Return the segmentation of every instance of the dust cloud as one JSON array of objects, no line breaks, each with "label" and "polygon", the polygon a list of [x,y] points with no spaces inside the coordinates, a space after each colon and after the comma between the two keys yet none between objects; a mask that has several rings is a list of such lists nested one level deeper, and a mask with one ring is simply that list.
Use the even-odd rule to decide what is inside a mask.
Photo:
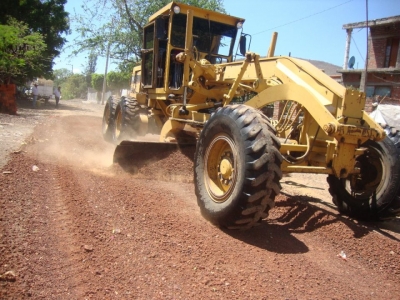
[{"label": "dust cloud", "polygon": [[99,118],[85,116],[85,117],[68,116],[63,118],[63,123],[54,120],[53,124],[47,124],[36,130],[30,146],[34,148],[37,156],[44,162],[49,162],[92,170],[104,170],[113,164],[113,156],[115,145],[106,143],[101,136],[101,124]]}]

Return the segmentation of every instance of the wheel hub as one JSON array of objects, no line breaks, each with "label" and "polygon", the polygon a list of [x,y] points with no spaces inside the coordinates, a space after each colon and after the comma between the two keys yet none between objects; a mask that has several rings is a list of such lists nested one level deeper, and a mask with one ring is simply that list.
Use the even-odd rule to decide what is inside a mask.
[{"label": "wheel hub", "polygon": [[234,148],[235,148],[233,141],[228,137],[224,135],[221,135],[216,137],[207,150],[205,157],[206,159],[206,183],[207,189],[212,199],[216,202],[225,202],[233,190],[236,176]]},{"label": "wheel hub", "polygon": [[227,185],[229,185],[232,179],[232,174],[234,170],[232,164],[232,162],[230,158],[230,154],[226,152],[225,156],[222,157],[221,162],[218,168],[219,169],[218,176],[222,184]]}]

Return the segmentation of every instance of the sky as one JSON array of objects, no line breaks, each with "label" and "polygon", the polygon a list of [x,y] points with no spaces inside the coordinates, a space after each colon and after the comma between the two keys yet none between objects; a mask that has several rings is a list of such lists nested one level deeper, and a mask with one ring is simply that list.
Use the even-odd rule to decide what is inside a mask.
[{"label": "sky", "polygon": [[[367,18],[367,2],[368,4],[368,20],[372,20],[400,15],[400,0],[243,0],[224,0],[224,7],[228,14],[236,17],[240,17],[246,20],[243,27],[243,32],[252,36],[251,40],[250,51],[255,52],[264,57],[267,53],[273,32],[278,32],[278,36],[275,55],[290,56],[299,58],[322,61],[343,67],[344,63],[346,39],[346,30],[342,29],[344,24],[360,22],[365,22]],[[355,60],[354,68],[363,68],[365,64],[367,33],[365,29],[353,29],[349,57],[354,56]],[[66,68],[71,70],[75,73],[80,73],[87,63],[86,55],[82,54],[75,57],[70,57],[70,48],[66,47],[60,57],[56,58],[54,69]],[[71,13],[75,10],[79,12],[82,0],[68,0],[64,10]],[[96,73],[105,73],[105,57],[98,57]],[[114,70],[118,62],[111,60],[107,70]],[[72,35],[66,36],[67,40],[72,41],[74,36],[74,27],[72,26]],[[65,46],[70,46],[68,42]]]}]

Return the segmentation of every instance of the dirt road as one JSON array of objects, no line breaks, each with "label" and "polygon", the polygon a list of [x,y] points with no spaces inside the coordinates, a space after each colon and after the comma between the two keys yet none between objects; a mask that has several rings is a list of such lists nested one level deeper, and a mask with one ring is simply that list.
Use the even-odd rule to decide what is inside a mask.
[{"label": "dirt road", "polygon": [[[46,108],[35,110],[21,108],[18,117],[0,116],[1,157],[3,162],[0,178],[0,299],[309,299],[400,299],[400,223],[396,220],[378,223],[359,223],[337,215],[325,190],[325,176],[292,176],[283,178],[283,190],[268,220],[250,231],[232,231],[216,228],[202,218],[197,207],[192,178],[190,157],[184,155],[169,157],[147,167],[147,171],[137,175],[128,174],[117,165],[111,165],[114,146],[103,141],[100,131],[102,110],[101,105],[73,101],[62,103],[60,109]],[[11,154],[7,163],[5,159],[6,152]],[[21,133],[13,136],[13,130]]]}]

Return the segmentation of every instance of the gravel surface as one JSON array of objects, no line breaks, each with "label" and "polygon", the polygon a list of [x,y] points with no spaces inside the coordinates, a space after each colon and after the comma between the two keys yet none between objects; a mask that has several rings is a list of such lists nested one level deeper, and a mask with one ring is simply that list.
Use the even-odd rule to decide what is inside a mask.
[{"label": "gravel surface", "polygon": [[78,100],[62,102],[59,109],[55,111],[53,101],[48,106],[33,110],[20,104],[17,116],[0,115],[0,299],[311,299],[400,299],[400,224],[398,220],[376,223],[359,223],[337,214],[326,190],[326,176],[293,174],[282,179],[283,192],[278,198],[269,218],[259,226],[249,231],[224,230],[213,226],[201,217],[196,201],[192,177],[192,158],[190,154],[175,152],[143,167],[133,175],[112,162],[115,146],[104,142],[101,133],[101,119],[103,106]]}]

